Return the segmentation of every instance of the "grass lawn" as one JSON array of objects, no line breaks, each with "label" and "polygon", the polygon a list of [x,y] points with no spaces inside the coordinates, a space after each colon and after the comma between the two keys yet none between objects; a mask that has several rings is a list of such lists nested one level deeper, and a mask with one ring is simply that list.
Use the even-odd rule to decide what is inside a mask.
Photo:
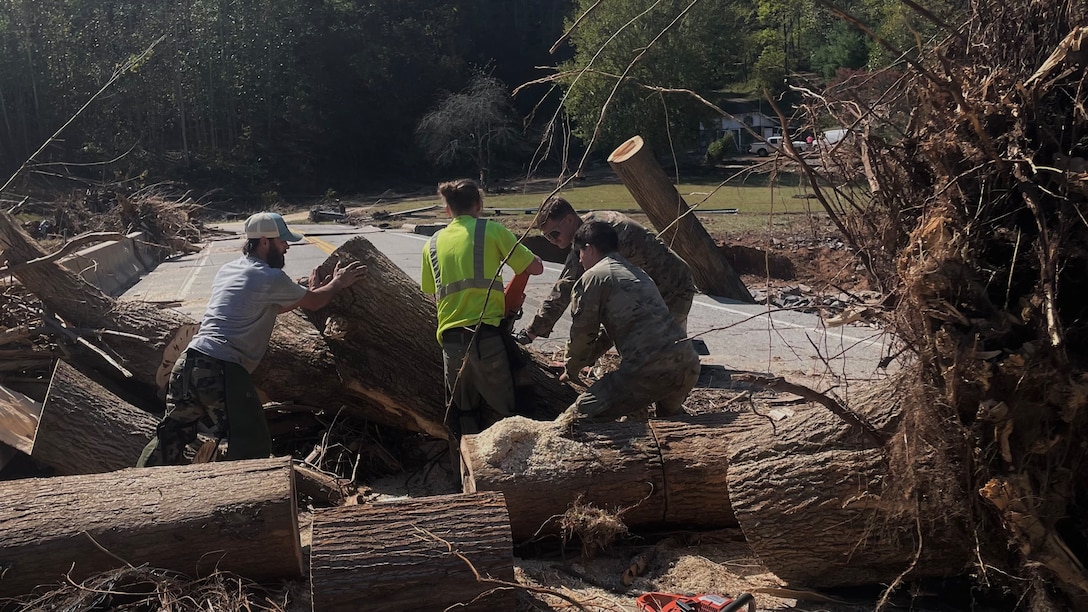
[{"label": "grass lawn", "polygon": [[[676,187],[688,205],[706,213],[697,215],[710,234],[730,234],[766,230],[787,230],[823,221],[825,215],[815,200],[804,198],[806,188],[794,185],[721,185],[709,182],[684,182]],[[619,182],[569,186],[560,193],[579,211],[600,210],[617,210],[629,215],[641,224],[649,223],[625,187]],[[551,184],[535,187],[532,191],[525,193],[486,194],[484,204],[486,213],[516,232],[523,231],[531,224],[536,209],[550,193]],[[375,207],[392,212],[401,211],[438,203],[437,197],[406,200]],[[736,208],[735,215],[716,212]]]}]

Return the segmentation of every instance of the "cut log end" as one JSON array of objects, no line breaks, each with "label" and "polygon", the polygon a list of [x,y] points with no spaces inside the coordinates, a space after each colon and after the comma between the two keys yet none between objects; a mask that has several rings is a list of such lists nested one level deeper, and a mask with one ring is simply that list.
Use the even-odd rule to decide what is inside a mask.
[{"label": "cut log end", "polygon": [[624,142],[611,153],[607,160],[609,162],[624,162],[642,149],[644,142],[641,136],[636,135]]}]

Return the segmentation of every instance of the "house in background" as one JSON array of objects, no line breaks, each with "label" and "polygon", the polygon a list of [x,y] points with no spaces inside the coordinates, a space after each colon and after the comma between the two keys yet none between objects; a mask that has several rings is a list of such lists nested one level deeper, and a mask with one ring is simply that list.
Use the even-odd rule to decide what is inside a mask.
[{"label": "house in background", "polygon": [[700,125],[700,141],[704,147],[728,133],[733,133],[734,137],[735,153],[747,151],[749,144],[757,140],[752,134],[753,131],[765,138],[782,134],[782,127],[777,117],[765,115],[764,110],[771,112],[768,103],[761,99],[726,98],[719,101],[718,106],[730,116],[720,116],[712,123]]}]

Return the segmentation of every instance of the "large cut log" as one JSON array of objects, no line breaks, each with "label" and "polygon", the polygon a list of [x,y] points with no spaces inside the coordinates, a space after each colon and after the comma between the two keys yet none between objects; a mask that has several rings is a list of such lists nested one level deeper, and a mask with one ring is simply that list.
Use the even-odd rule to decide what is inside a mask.
[{"label": "large cut log", "polygon": [[729,442],[735,435],[744,435],[734,427],[735,413],[719,413],[645,422],[578,424],[569,437],[561,436],[552,425],[516,417],[503,420],[478,435],[463,437],[461,444],[462,475],[464,492],[500,491],[505,495],[514,539],[519,542],[532,538],[534,534],[558,532],[557,518],[576,500],[610,511],[619,511],[626,526],[681,525],[692,527],[717,528],[736,525],[727,495],[725,459]]},{"label": "large cut log", "polygon": [[513,590],[506,588],[481,596],[498,585],[477,581],[472,568],[483,578],[513,583],[513,552],[507,512],[501,493],[482,493],[469,495],[447,495],[318,510],[313,519],[310,565],[313,609],[322,611],[391,610],[442,610],[461,603],[456,609],[492,611],[515,609]]},{"label": "large cut log", "polygon": [[73,475],[109,472],[135,466],[142,450],[154,434],[158,419],[146,412],[127,403],[63,361],[57,361],[33,440],[30,455],[37,461],[54,469],[59,474]]},{"label": "large cut log", "polygon": [[662,240],[679,254],[691,268],[695,285],[704,293],[750,303],[755,301],[722,252],[686,203],[640,136],[634,136],[615,149],[608,158],[609,164],[659,232]]},{"label": "large cut log", "polygon": [[[774,420],[752,415],[742,418],[747,433],[732,440],[728,462],[728,491],[736,517],[753,551],[770,571],[792,585],[814,587],[893,583],[900,575],[911,578],[959,575],[972,563],[970,531],[951,521],[943,520],[940,499],[914,500],[895,494],[888,458],[860,428],[850,426],[823,407],[809,404],[787,411],[780,409]],[[889,388],[870,399],[879,410],[866,416],[880,431],[890,431],[900,412],[894,401],[896,390]]]},{"label": "large cut log", "polygon": [[[322,266],[330,271],[338,257],[361,260],[371,268],[364,279],[342,293],[314,319],[331,335],[327,338],[298,311],[279,316],[265,358],[253,376],[265,400],[335,409],[344,408],[347,413],[390,426],[446,438],[440,349],[434,336],[436,324],[433,301],[421,292],[417,285],[366,240],[358,237],[344,246]],[[77,327],[125,332],[131,336],[107,335],[97,340],[122,356],[124,366],[133,373],[132,381],[146,389],[145,397],[160,393],[173,360],[192,334],[196,323],[184,315],[138,302],[113,299],[57,265],[49,262],[15,269],[16,276],[49,308]],[[544,359],[532,354],[530,370],[539,402],[550,415],[570,404],[576,394],[547,370]],[[6,213],[0,210],[0,241],[13,263],[39,258],[45,253]],[[141,407],[162,408],[156,400],[138,402]],[[106,368],[104,374],[117,376],[117,371]]]},{"label": "large cut log", "polygon": [[78,582],[91,575],[130,564],[173,570],[192,576],[205,576],[221,569],[258,581],[300,578],[302,570],[291,461],[284,458],[128,470],[102,474],[0,482],[0,533],[5,534],[0,540],[0,597],[24,595],[39,585],[50,585],[70,578]]}]

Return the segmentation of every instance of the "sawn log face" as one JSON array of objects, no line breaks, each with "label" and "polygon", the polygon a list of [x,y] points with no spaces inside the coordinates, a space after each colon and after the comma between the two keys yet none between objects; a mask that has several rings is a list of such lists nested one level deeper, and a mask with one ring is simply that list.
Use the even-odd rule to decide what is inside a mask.
[{"label": "sawn log face", "polygon": [[[887,494],[891,476],[881,448],[874,448],[872,442],[821,406],[809,405],[798,407],[793,414],[774,421],[754,415],[744,416],[748,434],[734,439],[728,461],[728,489],[736,516],[751,548],[769,570],[792,585],[822,587],[868,584],[888,584],[912,567],[909,578],[957,575],[972,562],[967,534],[941,520],[938,508],[916,521],[914,511],[926,512],[925,506]],[[892,418],[886,414],[869,420],[881,428]]]},{"label": "sawn log face", "polygon": [[55,584],[69,576],[77,582],[91,575],[128,564],[175,570],[191,576],[204,576],[221,569],[258,581],[298,578],[301,574],[301,556],[290,458],[263,459],[172,467],[128,469],[113,473],[0,482],[0,534],[0,566],[4,571],[0,584],[0,597],[24,595],[36,586]]},{"label": "sawn log face", "polygon": [[[458,603],[467,603],[496,585],[477,582],[467,561],[484,577],[513,583],[513,552],[506,507],[500,493],[437,496],[319,510],[314,515],[310,564],[313,608],[321,611],[394,610],[441,610]],[[461,609],[486,611],[513,610],[515,606],[513,591],[502,589]]]}]

